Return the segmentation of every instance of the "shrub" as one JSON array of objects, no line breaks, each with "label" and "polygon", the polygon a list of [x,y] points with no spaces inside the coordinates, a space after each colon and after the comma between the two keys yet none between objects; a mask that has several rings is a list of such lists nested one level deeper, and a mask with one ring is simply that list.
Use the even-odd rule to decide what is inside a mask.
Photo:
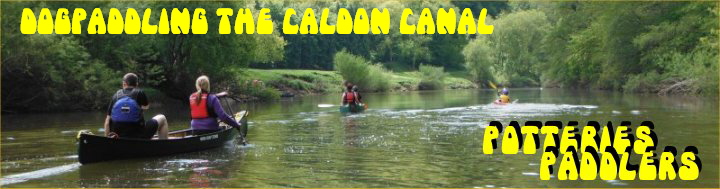
[{"label": "shrub", "polygon": [[658,63],[667,71],[662,75],[667,77],[661,84],[659,92],[661,94],[672,93],[693,94],[698,93],[713,94],[717,94],[718,75],[717,71],[718,67],[718,56],[716,50],[704,49],[699,48],[687,53],[673,53],[667,56],[670,58],[659,60]]},{"label": "shrub", "polygon": [[647,73],[634,75],[630,76],[626,83],[625,83],[623,87],[624,91],[629,92],[646,92],[644,93],[652,92],[656,92],[658,89],[658,84],[664,79],[661,75],[654,71],[652,71]]},{"label": "shrub", "polygon": [[[105,108],[112,94],[120,88],[122,74],[112,70],[99,60],[93,59],[77,38],[73,36],[51,35],[27,35],[15,38],[9,46],[3,40],[3,46],[14,51],[3,51],[2,56],[7,58],[2,63],[2,104],[4,112],[22,112],[64,110],[84,110]],[[141,87],[143,79],[141,74]]]},{"label": "shrub", "polygon": [[387,71],[382,65],[378,64],[372,64],[369,68],[368,78],[367,78],[370,89],[369,91],[387,91],[390,87],[390,76]]},{"label": "shrub", "polygon": [[280,92],[275,89],[270,87],[266,87],[262,81],[252,80],[254,81],[246,80],[239,82],[240,87],[236,87],[238,88],[240,94],[260,100],[267,101],[272,100],[276,100],[280,98]]},{"label": "shrub", "polygon": [[444,80],[447,74],[444,71],[444,67],[439,67],[428,65],[420,65],[419,70],[421,74],[421,81],[418,86],[419,90],[423,90],[444,89]]},{"label": "shrub", "polygon": [[253,96],[259,99],[259,100],[266,101],[276,100],[279,99],[281,94],[280,93],[278,90],[271,88],[262,88],[254,91]]},{"label": "shrub", "polygon": [[662,75],[655,71],[630,76],[622,88],[629,92],[656,92],[661,95],[673,93],[678,94],[695,94],[699,93],[712,94],[717,94],[718,75],[717,72],[717,53],[701,49],[695,50],[689,53],[674,53],[667,55],[668,58],[657,60],[657,63],[664,69]]},{"label": "shrub", "polygon": [[389,89],[389,77],[386,70],[380,65],[371,64],[370,62],[359,56],[351,54],[344,50],[335,54],[334,63],[335,70],[343,77],[343,79],[356,85],[362,90],[367,91],[385,91]]}]

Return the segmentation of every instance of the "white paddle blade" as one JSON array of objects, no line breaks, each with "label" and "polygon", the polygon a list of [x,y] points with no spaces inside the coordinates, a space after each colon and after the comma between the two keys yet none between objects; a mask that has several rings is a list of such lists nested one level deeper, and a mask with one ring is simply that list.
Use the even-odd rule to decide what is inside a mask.
[{"label": "white paddle blade", "polygon": [[331,104],[318,104],[318,107],[323,108],[332,107],[336,105]]}]

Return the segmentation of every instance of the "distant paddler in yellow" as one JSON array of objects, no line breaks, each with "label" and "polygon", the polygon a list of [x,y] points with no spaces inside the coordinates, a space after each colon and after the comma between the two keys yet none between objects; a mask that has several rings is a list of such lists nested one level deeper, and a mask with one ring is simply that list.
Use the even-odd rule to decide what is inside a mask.
[{"label": "distant paddler in yellow", "polygon": [[[511,100],[509,96],[509,90],[506,88],[504,88],[500,91],[498,91],[498,99],[493,102],[495,104],[503,105],[511,103]],[[497,90],[497,86],[494,83],[490,82],[489,83],[490,87]]]}]

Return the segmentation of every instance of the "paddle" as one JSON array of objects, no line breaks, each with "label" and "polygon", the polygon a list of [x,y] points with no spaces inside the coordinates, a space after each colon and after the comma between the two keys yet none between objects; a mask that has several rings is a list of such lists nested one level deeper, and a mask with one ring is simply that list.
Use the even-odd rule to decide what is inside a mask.
[{"label": "paddle", "polygon": [[216,94],[215,95],[219,98],[225,99],[224,100],[226,106],[227,106],[231,113],[234,113],[234,110],[233,112],[231,105],[230,107],[226,97],[229,97],[227,92],[221,92]]},{"label": "paddle", "polygon": [[318,104],[318,107],[321,108],[325,108],[337,106],[333,104]]},{"label": "paddle", "polygon": [[497,88],[495,84],[493,82],[489,81],[488,82],[491,88],[498,90],[497,89]]},{"label": "paddle", "polygon": [[[228,102],[226,97],[229,97],[227,92],[221,92],[216,94],[217,97],[220,98],[224,99],[223,101],[225,102],[225,106],[227,106],[231,113],[232,111],[233,115],[235,113],[232,108],[233,107],[229,105],[229,102]],[[232,126],[237,129],[241,136],[243,145],[247,144],[246,143],[245,138],[245,133],[238,127]],[[235,120],[238,121],[240,120]]]},{"label": "paddle", "polygon": [[489,81],[488,82],[490,87],[496,90],[498,92],[496,93],[498,97],[499,95],[500,97],[500,92],[497,87],[493,82]]},{"label": "paddle", "polygon": [[[340,106],[339,105],[329,104],[318,104],[318,107],[321,108],[327,108],[336,106]],[[368,105],[366,103],[362,103],[364,108],[367,109],[368,109]]]}]

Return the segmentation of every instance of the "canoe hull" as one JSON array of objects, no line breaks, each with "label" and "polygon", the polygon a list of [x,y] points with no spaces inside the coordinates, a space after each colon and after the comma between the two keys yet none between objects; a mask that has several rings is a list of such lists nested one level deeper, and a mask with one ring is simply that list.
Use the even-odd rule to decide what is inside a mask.
[{"label": "canoe hull", "polygon": [[359,104],[357,105],[346,105],[340,106],[339,110],[340,110],[341,113],[356,113],[363,112],[366,108],[367,107],[363,104]]},{"label": "canoe hull", "polygon": [[[238,137],[238,129],[231,127],[226,127],[219,131],[202,135],[186,137],[183,137],[191,133],[190,129],[171,132],[169,136],[181,136],[174,139],[162,140],[119,138],[115,139],[89,134],[80,134],[78,141],[78,159],[81,164],[85,164],[113,160],[139,158],[161,156],[205,150],[222,146]],[[247,128],[245,117],[241,117],[241,123],[245,123],[242,127]]]},{"label": "canoe hull", "polygon": [[78,157],[80,163],[85,164],[112,160],[138,158],[160,156],[197,151],[218,147],[223,145],[227,142],[234,140],[238,134],[237,129],[229,128],[217,132],[188,138],[164,140],[123,139],[111,139],[106,137],[93,135],[82,135],[79,140]]}]

